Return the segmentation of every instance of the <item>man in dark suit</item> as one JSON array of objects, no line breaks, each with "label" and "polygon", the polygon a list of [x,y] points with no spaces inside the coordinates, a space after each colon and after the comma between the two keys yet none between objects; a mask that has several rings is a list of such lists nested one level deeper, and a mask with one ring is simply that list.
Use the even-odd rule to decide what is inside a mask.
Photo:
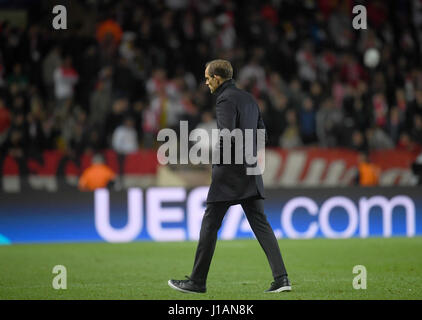
[{"label": "man in dark suit", "polygon": [[[169,280],[167,284],[174,289],[184,292],[206,293],[206,281],[217,239],[217,233],[228,208],[232,205],[241,204],[251,227],[255,235],[266,255],[275,280],[266,292],[273,292],[290,291],[291,287],[280,251],[277,240],[264,212],[264,190],[261,172],[250,174],[251,165],[250,157],[245,160],[246,143],[253,143],[253,153],[259,149],[256,140],[258,129],[265,129],[264,124],[258,106],[252,96],[245,91],[237,88],[232,78],[233,70],[229,61],[223,60],[213,60],[206,65],[205,74],[206,83],[212,93],[217,96],[216,109],[217,126],[220,131],[220,142],[218,146],[219,157],[217,163],[213,162],[212,171],[212,180],[207,199],[207,204],[201,227],[192,274],[185,280]],[[248,130],[253,131],[254,140],[239,144],[233,135],[229,135],[230,148],[226,149],[223,141],[228,137],[227,132],[237,131],[244,134]],[[241,163],[231,156],[238,156],[239,150],[243,155]],[[231,161],[226,161],[224,156],[230,156]]]}]

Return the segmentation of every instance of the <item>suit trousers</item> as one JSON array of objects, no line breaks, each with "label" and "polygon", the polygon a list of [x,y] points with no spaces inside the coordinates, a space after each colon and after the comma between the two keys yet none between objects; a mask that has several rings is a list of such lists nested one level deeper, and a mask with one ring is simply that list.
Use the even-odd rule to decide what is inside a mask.
[{"label": "suit trousers", "polygon": [[222,221],[229,207],[234,204],[241,204],[252,230],[265,253],[269,263],[274,279],[287,274],[279,247],[277,240],[271,227],[267,220],[264,210],[263,200],[250,198],[236,202],[217,202],[207,203],[201,226],[200,235],[195,256],[194,264],[190,279],[201,284],[205,284],[217,241],[217,233],[222,223]]}]

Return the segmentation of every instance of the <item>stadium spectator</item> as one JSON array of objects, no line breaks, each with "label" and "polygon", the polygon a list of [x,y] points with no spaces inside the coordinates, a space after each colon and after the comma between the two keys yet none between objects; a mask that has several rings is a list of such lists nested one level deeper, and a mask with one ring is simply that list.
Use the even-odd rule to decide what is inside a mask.
[{"label": "stadium spectator", "polygon": [[2,89],[5,85],[6,84],[5,77],[5,69],[4,65],[2,52],[0,52],[0,89]]},{"label": "stadium spectator", "polygon": [[266,88],[266,74],[261,62],[263,54],[262,49],[256,49],[253,51],[252,56],[247,64],[239,70],[238,81],[240,86],[246,87],[248,83],[253,82],[257,86],[251,89],[257,92],[263,92]]},{"label": "stadium spectator", "polygon": [[62,141],[64,149],[70,149],[76,156],[80,156],[84,153],[87,140],[87,134],[89,129],[88,122],[87,113],[81,108],[77,106],[69,116],[63,126],[63,141]]},{"label": "stadium spectator", "polygon": [[112,106],[111,111],[107,114],[104,125],[104,133],[109,146],[111,146],[111,137],[116,129],[123,121],[127,115],[129,111],[129,100],[125,97],[119,97],[114,100]]},{"label": "stadium spectator", "polygon": [[305,93],[303,92],[301,83],[298,78],[293,78],[289,83],[288,87],[285,87],[285,93],[287,97],[288,101],[288,107],[293,109],[297,111],[299,107],[300,106],[301,106],[305,97]]},{"label": "stadium spectator", "polygon": [[54,46],[46,56],[43,61],[42,66],[43,78],[47,100],[50,102],[54,101],[54,71],[60,67],[62,63],[61,54],[61,50],[59,46]]},{"label": "stadium spectator", "polygon": [[[217,124],[211,112],[204,112],[202,115],[202,120],[196,127],[196,129],[206,130],[204,131],[206,132],[208,137],[212,137],[212,131],[213,129],[217,129]],[[210,150],[210,154],[211,156],[211,152],[214,147],[211,143],[212,143],[211,139],[206,140],[201,138],[203,136],[193,134],[192,137],[193,141],[199,141],[194,143],[197,145],[201,148]]]},{"label": "stadium spectator", "polygon": [[412,137],[412,140],[416,142],[417,143],[422,144],[422,115],[418,114],[417,113],[414,117],[413,126],[411,133]]},{"label": "stadium spectator", "polygon": [[300,79],[304,81],[311,82],[315,81],[317,76],[317,66],[316,57],[314,53],[314,49],[312,43],[308,41],[306,41],[297,53],[296,57],[298,64],[298,72]]},{"label": "stadium spectator", "polygon": [[403,123],[400,118],[400,112],[398,108],[397,107],[393,107],[390,111],[388,123],[387,127],[387,131],[389,136],[392,140],[394,144],[395,145],[396,145],[399,139],[400,133],[402,131],[403,127]]},{"label": "stadium spectator", "polygon": [[105,80],[99,80],[96,85],[94,90],[90,98],[90,120],[93,125],[104,126],[106,119],[107,115],[111,110],[111,103],[112,93],[109,86],[107,86]]},{"label": "stadium spectator", "polygon": [[279,146],[279,139],[285,129],[286,125],[286,119],[285,115],[287,108],[288,99],[284,94],[276,90],[270,97],[272,108],[268,111],[269,117],[272,120],[268,123],[265,124],[269,133],[269,140],[268,144],[271,146]]},{"label": "stadium spectator", "polygon": [[95,189],[102,188],[110,187],[114,181],[116,176],[112,169],[105,164],[102,156],[98,154],[93,156],[92,163],[89,167],[85,169],[78,181],[78,186],[81,191],[94,191]]},{"label": "stadium spectator", "polygon": [[373,96],[372,102],[373,104],[374,115],[373,113],[374,119],[375,125],[376,125],[382,128],[385,128],[387,124],[388,105],[385,97],[382,93],[378,93]]},{"label": "stadium spectator", "polygon": [[[269,125],[272,121],[269,111],[269,107],[270,103],[267,98],[266,96],[265,98],[263,98],[257,99],[257,103],[261,113],[262,119],[263,117],[264,124],[267,124],[266,131],[267,129],[267,136],[268,136],[270,128],[268,127]],[[269,141],[266,142],[269,143]]]},{"label": "stadium spectator", "polygon": [[388,135],[385,131],[378,126],[372,126],[366,130],[366,137],[370,150],[386,149],[390,149],[395,147],[393,141]]},{"label": "stadium spectator", "polygon": [[151,97],[155,95],[163,88],[167,90],[168,81],[166,73],[164,69],[160,68],[153,71],[151,76],[147,81],[146,86],[147,92],[150,96]]},{"label": "stadium spectator", "polygon": [[345,49],[350,48],[354,39],[352,29],[350,27],[352,23],[351,18],[351,11],[347,1],[342,1],[334,9],[331,13],[328,19],[328,29],[330,33],[330,37],[334,42],[337,48],[341,49]]},{"label": "stadium spectator", "polygon": [[328,47],[324,47],[323,49],[322,47],[322,52],[318,55],[316,63],[317,63],[318,74],[318,78],[321,82],[325,83],[329,83],[329,78],[335,69],[338,63],[339,58],[333,50],[332,50]]},{"label": "stadium spectator", "polygon": [[282,134],[280,138],[279,146],[283,148],[293,148],[298,147],[303,145],[300,134],[300,129],[298,124],[296,112],[292,109],[288,109],[286,112],[286,127]]},{"label": "stadium spectator", "polygon": [[9,86],[12,86],[14,83],[18,89],[19,92],[22,92],[27,88],[28,84],[28,77],[27,75],[23,73],[22,66],[20,63],[16,63],[13,67],[13,71],[7,78],[7,82]]},{"label": "stadium spectator", "polygon": [[342,82],[352,87],[356,87],[360,81],[367,78],[366,72],[361,64],[359,63],[354,55],[349,53],[343,54],[343,59],[340,68],[340,78]]},{"label": "stadium spectator", "polygon": [[45,116],[44,111],[43,112],[44,107],[40,98],[38,97],[33,97],[31,104],[31,109],[27,116],[28,138],[28,142],[29,148],[28,152],[31,156],[38,157],[40,156],[42,151],[45,147],[46,143],[45,136],[42,124],[44,120]]},{"label": "stadium spectator", "polygon": [[101,134],[101,129],[95,126],[90,128],[90,129],[86,131],[86,140],[84,146],[84,152],[91,153],[98,153],[105,149],[105,147],[106,147],[104,138]]},{"label": "stadium spectator", "polygon": [[412,172],[414,176],[414,184],[417,185],[421,186],[422,184],[422,153],[420,153],[412,164],[411,166]]},{"label": "stadium spectator", "polygon": [[128,60],[124,57],[120,57],[115,65],[113,69],[113,94],[120,96],[125,96],[129,98],[133,98],[134,92],[134,87],[135,79],[132,71],[129,64]]},{"label": "stadium spectator", "polygon": [[72,65],[72,58],[68,55],[63,61],[60,67],[57,67],[54,71],[53,80],[54,78],[54,85],[56,104],[55,109],[55,113],[57,117],[63,120],[67,115],[69,111],[72,99],[74,95],[74,87],[77,82],[79,77],[78,74]]},{"label": "stadium spectator", "polygon": [[409,151],[411,152],[416,150],[416,144],[415,142],[411,140],[411,136],[407,130],[406,130],[400,133],[399,140],[396,147],[398,150],[402,150]]},{"label": "stadium spectator", "polygon": [[323,98],[323,89],[321,83],[317,81],[315,81],[311,84],[310,88],[310,92],[309,95],[312,100],[314,106],[314,110],[317,111],[318,111],[322,102]]},{"label": "stadium spectator", "polygon": [[124,119],[122,124],[116,128],[113,134],[112,139],[112,146],[115,151],[119,154],[127,154],[135,152],[138,148],[138,142],[137,133],[135,129],[134,118],[128,117]]},{"label": "stadium spectator", "polygon": [[362,153],[367,152],[369,151],[368,146],[365,137],[360,130],[355,130],[352,132],[351,139],[350,148],[357,151]]},{"label": "stadium spectator", "polygon": [[[188,121],[188,130],[190,131],[192,130],[200,123],[201,119],[201,115],[199,111],[198,106],[194,103],[190,93],[188,91],[184,91],[179,101],[181,111],[178,117],[178,120],[186,121]],[[175,125],[169,127],[174,127],[177,129],[179,122],[177,121]]]},{"label": "stadium spectator", "polygon": [[66,56],[61,65],[54,70],[53,79],[54,79],[55,97],[57,100],[66,99],[72,98],[74,94],[74,87],[77,82],[79,77],[78,74],[72,65],[72,59],[70,56]]},{"label": "stadium spectator", "polygon": [[395,91],[395,97],[394,102],[396,103],[392,103],[394,106],[392,108],[396,107],[397,109],[398,107],[400,123],[401,121],[402,123],[405,119],[407,111],[408,104],[406,100],[405,91],[403,88],[397,88]]},{"label": "stadium spectator", "polygon": [[[11,128],[13,129],[10,129],[8,137],[5,144],[5,150],[7,150],[7,154],[11,156],[16,159],[21,158],[21,159],[25,157],[26,155],[26,150],[27,144],[26,144],[24,131],[16,128]],[[18,119],[23,118],[23,115],[19,115],[19,116],[15,118]]]},{"label": "stadium spectator", "polygon": [[112,19],[107,19],[98,24],[95,35],[99,45],[100,59],[101,63],[105,65],[112,63],[117,51],[123,32],[120,25],[116,21]]},{"label": "stadium spectator", "polygon": [[7,133],[9,128],[11,124],[11,116],[10,112],[6,106],[5,103],[4,99],[0,98],[0,146],[1,146],[6,138]]},{"label": "stadium spectator", "polygon": [[407,121],[406,126],[410,127],[412,124],[413,119],[414,115],[418,114],[422,115],[422,89],[415,91],[415,98],[410,104],[409,108],[407,109],[407,113],[406,117]]},{"label": "stadium spectator", "polygon": [[362,132],[362,133],[371,125],[373,117],[368,105],[366,102],[366,87],[363,82],[358,83],[358,88],[355,89],[351,88],[351,94],[344,97],[343,108],[345,115],[345,119],[349,119],[352,123],[353,127]]},{"label": "stadium spectator", "polygon": [[299,112],[299,123],[301,139],[303,141],[304,145],[308,145],[313,144],[317,141],[316,130],[316,112],[314,108],[314,102],[310,97],[306,97],[303,101],[303,103]]},{"label": "stadium spectator", "polygon": [[153,148],[155,145],[155,137],[158,132],[160,128],[159,113],[155,110],[153,109],[152,105],[148,105],[143,114],[143,120],[142,127],[144,135],[144,147],[148,149]]},{"label": "stadium spectator", "polygon": [[318,111],[316,115],[316,130],[319,142],[322,147],[334,147],[338,146],[339,135],[338,134],[342,124],[343,119],[343,115],[340,109],[334,106],[334,102],[332,98],[326,98],[322,103],[321,107]]},{"label": "stadium spectator", "polygon": [[138,139],[139,142],[142,143],[144,134],[143,129],[143,121],[145,106],[145,102],[142,100],[138,100],[133,103],[131,114],[130,112],[131,116],[134,120],[135,124],[135,129],[137,133]]}]

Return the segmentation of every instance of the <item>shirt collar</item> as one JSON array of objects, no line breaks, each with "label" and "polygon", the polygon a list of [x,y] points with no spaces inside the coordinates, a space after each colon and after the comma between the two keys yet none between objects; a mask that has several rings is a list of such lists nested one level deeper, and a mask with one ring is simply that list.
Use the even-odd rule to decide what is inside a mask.
[{"label": "shirt collar", "polygon": [[219,96],[226,88],[230,86],[234,86],[235,84],[235,83],[234,79],[230,79],[228,80],[227,80],[220,85],[215,92],[214,92],[216,96]]}]

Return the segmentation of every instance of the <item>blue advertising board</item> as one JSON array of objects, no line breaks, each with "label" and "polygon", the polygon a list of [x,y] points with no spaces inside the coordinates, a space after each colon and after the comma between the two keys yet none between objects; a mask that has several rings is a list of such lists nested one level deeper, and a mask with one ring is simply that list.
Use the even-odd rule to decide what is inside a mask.
[{"label": "blue advertising board", "polygon": [[[103,189],[98,190],[94,193],[71,191],[48,192],[42,191],[33,191],[11,194],[1,194],[0,209],[0,244],[58,242],[80,242],[103,241],[111,242],[150,241],[181,241],[198,239],[202,216],[204,212],[208,187],[201,187],[190,189],[179,187],[156,187],[147,189],[133,188],[119,192]],[[270,189],[266,191],[265,212],[278,238],[322,238],[379,237],[405,236],[410,237],[422,235],[422,188],[399,187],[371,188],[347,187],[349,188],[332,188]],[[219,239],[237,239],[254,237],[246,218],[240,205],[234,205],[228,210],[219,233]]]}]

